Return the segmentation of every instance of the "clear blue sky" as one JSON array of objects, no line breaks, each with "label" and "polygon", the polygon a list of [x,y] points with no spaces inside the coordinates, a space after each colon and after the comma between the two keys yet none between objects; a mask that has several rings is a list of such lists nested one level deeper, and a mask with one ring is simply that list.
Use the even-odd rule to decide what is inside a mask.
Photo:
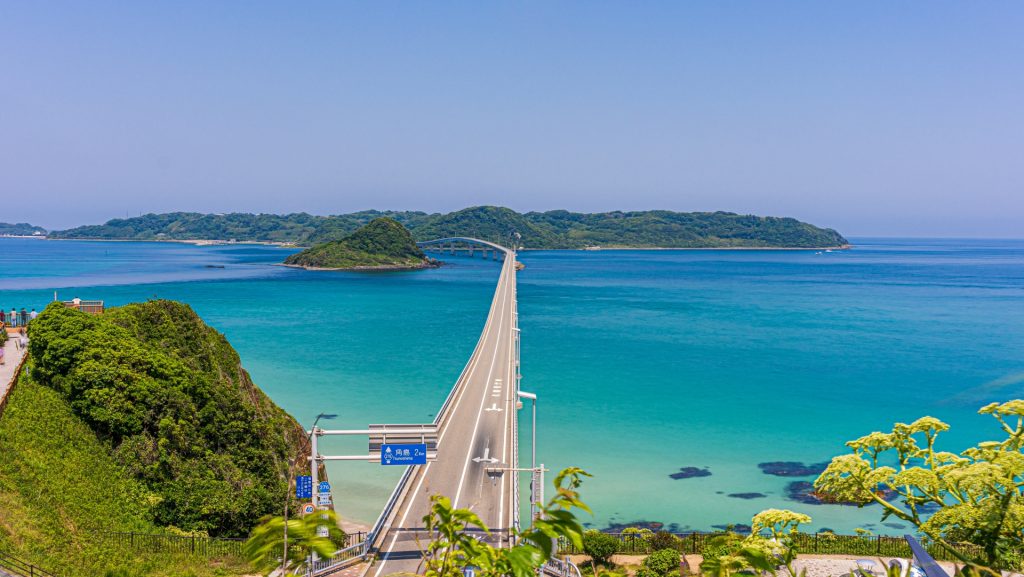
[{"label": "clear blue sky", "polygon": [[1024,2],[892,2],[874,2],[384,2],[69,2],[4,2],[0,10],[0,221],[28,221],[55,229],[114,217],[172,210],[337,213],[369,208],[445,211],[478,204],[499,204],[522,210],[719,210],[798,217],[851,235],[1024,236]]}]

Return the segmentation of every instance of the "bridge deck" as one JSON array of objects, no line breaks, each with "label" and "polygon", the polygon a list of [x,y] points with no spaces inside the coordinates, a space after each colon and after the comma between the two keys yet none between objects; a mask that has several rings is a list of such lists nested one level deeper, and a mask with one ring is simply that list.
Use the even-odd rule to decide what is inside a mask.
[{"label": "bridge deck", "polygon": [[516,492],[518,488],[515,473],[489,474],[487,468],[516,467],[517,338],[515,261],[514,253],[498,246],[506,255],[485,327],[464,372],[454,386],[451,398],[439,420],[438,459],[418,468],[408,479],[394,511],[374,544],[379,550],[379,561],[367,574],[378,577],[395,573],[422,573],[421,546],[426,547],[421,521],[429,509],[429,499],[434,493],[451,497],[454,506],[474,510],[494,533],[493,544],[504,545],[507,541],[508,530],[518,519]]}]

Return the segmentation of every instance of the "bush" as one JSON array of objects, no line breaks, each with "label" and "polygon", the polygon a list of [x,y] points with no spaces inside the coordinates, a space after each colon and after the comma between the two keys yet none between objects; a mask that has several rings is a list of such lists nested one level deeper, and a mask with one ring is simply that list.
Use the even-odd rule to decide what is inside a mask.
[{"label": "bush", "polygon": [[667,531],[660,531],[650,536],[648,540],[651,551],[657,551],[665,549],[673,549],[679,551],[682,546],[682,540]]},{"label": "bush", "polygon": [[702,548],[700,552],[704,559],[717,558],[726,555],[730,555],[739,549],[745,537],[732,532],[727,532],[716,535],[708,540]]},{"label": "bush", "polygon": [[678,571],[681,559],[678,550],[674,549],[662,549],[654,552],[644,559],[642,565],[658,577],[667,577],[673,570]]},{"label": "bush", "polygon": [[620,543],[617,538],[602,532],[594,530],[591,530],[584,533],[582,541],[584,552],[592,558],[595,563],[603,564],[607,564],[611,556],[615,554],[619,547]]}]

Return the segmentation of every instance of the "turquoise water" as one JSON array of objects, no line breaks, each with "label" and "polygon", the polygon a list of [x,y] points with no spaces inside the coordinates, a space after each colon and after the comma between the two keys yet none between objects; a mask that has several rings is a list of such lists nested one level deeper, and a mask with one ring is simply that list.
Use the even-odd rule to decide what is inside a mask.
[{"label": "turquoise water", "polygon": [[[680,529],[748,522],[753,513],[768,507],[786,507],[811,514],[817,527],[847,532],[858,526],[899,534],[900,528],[880,526],[878,509],[796,503],[787,499],[786,484],[804,479],[767,476],[756,465],[764,461],[820,462],[843,450],[843,441],[930,413],[954,426],[943,442],[953,450],[999,433],[976,409],[986,402],[1024,396],[1024,241],[857,239],[855,250],[822,254],[800,251],[551,251],[523,253],[519,285],[524,389],[539,393],[539,457],[551,470],[578,464],[595,475],[584,487],[584,498],[595,508],[594,527],[645,520]],[[484,320],[499,268],[489,261],[455,258],[442,269],[396,273],[322,273],[276,267],[288,250],[250,245],[201,247],[158,243],[101,243],[0,239],[0,307],[43,307],[57,289],[61,298],[100,298],[113,305],[153,297],[183,299],[230,339],[260,387],[307,426],[321,410],[341,414],[331,427],[360,428],[372,422],[429,422],[470,354]],[[331,465],[342,515],[371,522],[400,472],[366,463]],[[674,480],[668,475],[688,466],[709,469],[711,476]],[[525,461],[529,454],[529,413],[523,412],[521,450]],[[330,444],[326,451],[362,452],[365,446]],[[757,492],[766,496],[744,501],[728,494]]]}]

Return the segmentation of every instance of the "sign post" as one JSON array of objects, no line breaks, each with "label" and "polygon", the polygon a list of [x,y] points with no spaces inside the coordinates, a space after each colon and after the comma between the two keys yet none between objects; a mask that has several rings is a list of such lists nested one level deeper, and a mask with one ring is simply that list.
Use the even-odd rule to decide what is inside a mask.
[{"label": "sign post", "polygon": [[381,450],[380,461],[381,465],[421,465],[427,463],[427,446],[425,443],[415,444],[385,444],[381,444]]},{"label": "sign post", "polygon": [[296,476],[296,499],[312,499],[312,476]]}]

